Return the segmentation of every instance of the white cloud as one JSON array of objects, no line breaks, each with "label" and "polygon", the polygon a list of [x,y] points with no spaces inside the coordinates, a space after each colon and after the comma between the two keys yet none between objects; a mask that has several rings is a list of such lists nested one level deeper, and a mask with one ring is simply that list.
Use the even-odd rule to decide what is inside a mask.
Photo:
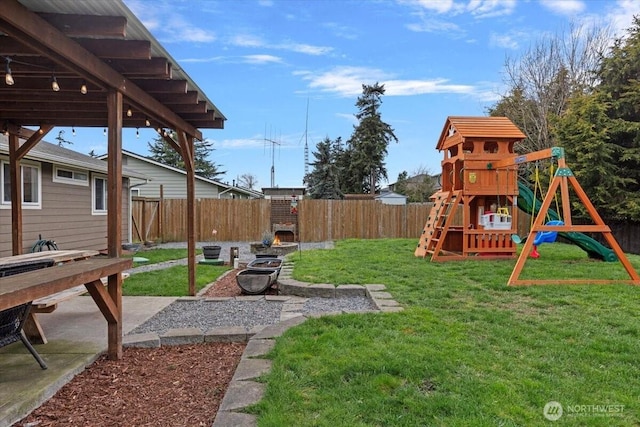
[{"label": "white cloud", "polygon": [[179,62],[182,63],[203,63],[218,62],[224,60],[224,57],[220,56],[214,56],[216,57],[198,58],[190,58],[180,59]]},{"label": "white cloud", "polygon": [[216,37],[215,33],[209,30],[196,27],[193,22],[189,20],[182,14],[178,10],[172,2],[162,1],[156,1],[151,9],[146,2],[138,0],[126,0],[127,7],[137,16],[139,16],[144,26],[149,30],[154,32],[163,43],[180,42],[186,41],[186,42],[209,43],[215,41]]},{"label": "white cloud", "polygon": [[309,81],[309,87],[324,92],[335,93],[343,97],[350,97],[357,96],[362,93],[362,84],[371,84],[386,79],[388,76],[380,70],[363,67],[348,67],[337,67],[329,71],[323,73],[309,72],[297,72],[296,75],[301,75],[303,79]]},{"label": "white cloud", "polygon": [[250,48],[254,48],[259,47],[267,49],[279,50],[283,50],[310,55],[318,56],[327,54],[334,49],[330,47],[320,46],[315,46],[306,44],[291,42],[276,44],[269,44],[259,37],[248,34],[239,34],[229,38],[229,43],[235,46]]},{"label": "white cloud", "polygon": [[349,40],[356,40],[358,37],[357,33],[358,33],[356,29],[342,25],[332,22],[321,24],[330,31],[331,31],[334,36],[342,38]]},{"label": "white cloud", "polygon": [[229,41],[229,43],[236,46],[245,47],[261,47],[265,45],[263,40],[256,36],[245,34],[239,34],[232,37]]},{"label": "white cloud", "polygon": [[333,93],[343,97],[356,97],[362,94],[362,85],[378,82],[385,85],[385,96],[411,96],[416,95],[441,93],[456,94],[465,94],[477,97],[486,95],[481,93],[481,88],[471,85],[453,84],[447,79],[442,78],[423,80],[404,80],[396,79],[381,70],[363,67],[337,67],[331,70],[321,73],[307,71],[294,73],[309,82],[309,87],[324,92]]},{"label": "white cloud", "polygon": [[334,49],[330,47],[320,46],[316,46],[304,44],[294,43],[286,43],[278,45],[271,46],[275,49],[285,50],[300,53],[317,56],[327,54]]},{"label": "white cloud", "polygon": [[397,0],[401,4],[408,4],[416,6],[420,8],[435,12],[436,13],[441,14],[449,12],[453,10],[455,6],[454,0]]},{"label": "white cloud", "polygon": [[562,15],[572,16],[583,12],[587,8],[584,2],[580,0],[539,0],[542,6],[554,13]]},{"label": "white cloud", "polygon": [[632,22],[633,16],[640,15],[640,3],[636,0],[618,0],[608,13],[606,17],[617,37],[623,36],[626,32],[626,30],[632,26]]},{"label": "white cloud", "polygon": [[515,50],[519,48],[519,41],[517,40],[522,40],[526,38],[526,34],[516,33],[502,34],[494,33],[490,34],[489,42],[490,46],[504,49],[508,49]]},{"label": "white cloud", "polygon": [[414,32],[430,32],[428,33],[440,32],[455,36],[455,38],[463,37],[465,31],[456,24],[451,22],[444,21],[431,18],[425,18],[419,23],[415,23],[407,24],[406,28]]},{"label": "white cloud", "polygon": [[385,96],[405,96],[427,94],[440,93],[472,94],[476,89],[470,85],[461,85],[449,84],[447,79],[435,79],[431,80],[390,80],[383,82],[385,86]]},{"label": "white cloud", "polygon": [[488,18],[500,16],[511,15],[516,7],[516,0],[471,0],[465,9],[478,18]]},{"label": "white cloud", "polygon": [[283,63],[282,58],[276,56],[263,54],[258,54],[254,55],[247,55],[243,57],[247,63],[255,64],[278,63]]}]

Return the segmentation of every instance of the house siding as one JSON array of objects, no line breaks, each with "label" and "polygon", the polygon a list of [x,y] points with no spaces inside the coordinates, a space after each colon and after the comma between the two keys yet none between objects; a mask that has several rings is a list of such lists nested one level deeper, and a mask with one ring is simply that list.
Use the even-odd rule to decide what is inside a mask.
[{"label": "house siding", "polygon": [[[40,235],[46,239],[54,240],[60,249],[84,249],[103,250],[107,248],[107,215],[92,215],[92,195],[91,186],[82,186],[53,182],[53,165],[49,163],[41,163],[42,185],[42,200],[40,209],[22,209],[23,227],[23,253],[29,252],[33,244],[38,240]],[[11,209],[0,209],[0,256],[10,256],[12,244],[12,226]],[[129,202],[128,179],[123,177],[123,191],[122,240],[126,243],[129,239]]]},{"label": "house siding", "polygon": [[[139,196],[149,198],[159,198],[161,185],[162,187],[162,194],[165,199],[186,199],[186,174],[162,167],[156,165],[125,154],[123,154],[123,165],[129,169],[145,175],[151,177],[150,182],[135,187],[139,189]],[[195,181],[195,195],[196,199],[216,198],[231,198],[231,192],[227,192],[221,193],[221,188],[226,191],[226,187],[220,187],[213,183],[197,179]],[[238,191],[233,191],[234,197],[245,199],[250,198],[245,194],[238,194]]]}]

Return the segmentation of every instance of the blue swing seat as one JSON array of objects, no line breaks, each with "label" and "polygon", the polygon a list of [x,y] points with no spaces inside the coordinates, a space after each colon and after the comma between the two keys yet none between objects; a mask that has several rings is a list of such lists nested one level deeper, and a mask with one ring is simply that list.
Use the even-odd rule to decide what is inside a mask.
[{"label": "blue swing seat", "polygon": [[[556,241],[558,232],[556,231],[541,231],[537,232],[533,243],[536,247],[537,246],[543,243],[553,243]],[[560,226],[564,225],[564,222],[560,220],[551,220],[546,223],[546,225],[551,226]]]}]

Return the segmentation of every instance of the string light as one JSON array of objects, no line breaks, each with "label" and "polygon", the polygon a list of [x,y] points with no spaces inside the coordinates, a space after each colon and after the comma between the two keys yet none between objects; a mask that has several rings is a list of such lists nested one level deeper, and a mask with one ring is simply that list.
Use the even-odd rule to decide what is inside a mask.
[{"label": "string light", "polygon": [[88,89],[85,81],[83,81],[80,90],[81,94],[86,95],[88,93]]},{"label": "string light", "polygon": [[139,133],[139,129],[137,126],[136,131],[136,137],[138,140],[140,135]]},{"label": "string light", "polygon": [[150,125],[150,121],[147,117],[145,120],[145,126],[149,127]]},{"label": "string light", "polygon": [[131,117],[132,115],[132,110],[130,106],[129,106],[126,112],[127,117]]},{"label": "string light", "polygon": [[76,133],[75,128],[76,127],[72,126],[72,135],[75,136],[76,136]]},{"label": "string light", "polygon": [[104,128],[103,133],[104,136],[108,135],[107,134],[107,130],[108,129]]},{"label": "string light", "polygon": [[10,58],[6,58],[6,67],[5,71],[6,71],[5,77],[5,81],[6,85],[11,86],[15,84],[15,82],[13,78],[12,73],[10,66],[11,59]]},{"label": "string light", "polygon": [[54,92],[56,92],[60,91],[60,87],[57,81],[55,74],[52,75],[51,83],[51,87]]}]

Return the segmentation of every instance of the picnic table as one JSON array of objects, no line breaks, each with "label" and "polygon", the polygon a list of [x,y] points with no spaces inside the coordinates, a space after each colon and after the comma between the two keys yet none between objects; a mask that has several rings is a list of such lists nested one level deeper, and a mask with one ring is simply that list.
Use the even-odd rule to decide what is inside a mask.
[{"label": "picnic table", "polygon": [[[132,259],[96,257],[97,251],[46,251],[34,253],[0,258],[0,265],[9,265],[41,259],[53,259],[56,263],[53,267],[28,272],[12,276],[0,278],[0,311],[30,302],[37,301],[79,286],[83,286],[91,296],[107,321],[108,345],[107,353],[110,359],[120,359],[122,355],[122,272],[132,267]],[[33,321],[37,330],[39,326],[37,318],[33,316]],[[102,278],[106,278],[107,286],[103,283]]]}]

